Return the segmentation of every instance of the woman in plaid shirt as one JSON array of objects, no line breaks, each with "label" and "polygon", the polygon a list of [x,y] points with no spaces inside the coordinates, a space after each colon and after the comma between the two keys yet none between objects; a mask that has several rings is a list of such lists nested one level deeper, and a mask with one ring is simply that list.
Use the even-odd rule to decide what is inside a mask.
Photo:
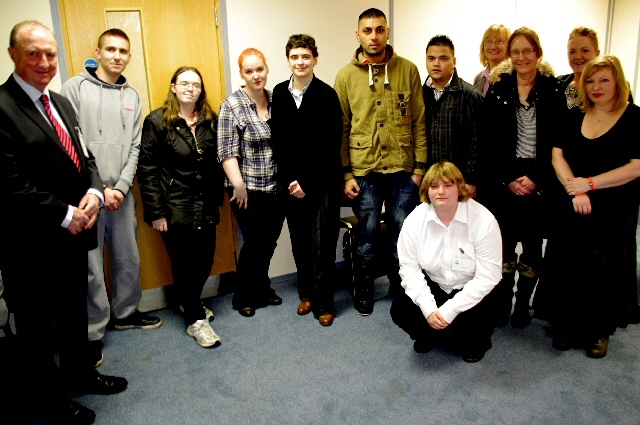
[{"label": "woman in plaid shirt", "polygon": [[243,242],[237,266],[237,281],[232,303],[242,316],[249,317],[255,315],[255,309],[269,305],[279,305],[283,300],[275,294],[268,276],[269,265],[277,244],[284,220],[284,209],[276,193],[275,166],[270,142],[271,132],[269,125],[272,92],[265,89],[268,71],[264,56],[258,49],[248,48],[242,52],[238,60],[241,76],[246,84],[226,98],[221,105],[218,129],[218,156],[226,174],[225,184],[230,194],[231,206],[243,236]]}]

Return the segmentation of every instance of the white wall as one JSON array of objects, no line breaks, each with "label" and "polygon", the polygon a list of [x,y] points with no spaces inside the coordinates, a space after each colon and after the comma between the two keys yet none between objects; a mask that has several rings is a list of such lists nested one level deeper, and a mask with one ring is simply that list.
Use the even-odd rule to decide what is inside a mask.
[{"label": "white wall", "polygon": [[617,56],[621,61],[626,78],[630,82],[635,102],[638,103],[638,84],[640,84],[640,1],[636,0],[615,0],[615,5],[613,13],[614,24],[611,33],[611,45],[610,52],[602,52]]},{"label": "white wall", "polygon": [[[0,0],[0,27],[2,30],[0,37],[4,42],[0,42],[0,46],[4,53],[0,53],[0,82],[3,83],[14,70],[14,65],[10,58],[7,50],[9,43],[9,38],[10,32],[14,25],[23,20],[37,20],[44,24],[53,30],[52,15],[48,0]],[[61,84],[60,76],[56,75],[49,87],[55,91],[59,91]]]},{"label": "white wall", "polygon": [[394,46],[397,52],[411,60],[419,67],[423,81],[427,76],[425,57],[426,45],[431,37],[438,34],[445,34],[451,38],[456,49],[458,74],[468,82],[472,82],[475,75],[483,69],[479,61],[479,49],[483,33],[491,24],[502,24],[513,30],[523,26],[530,27],[538,33],[544,53],[544,59],[551,63],[557,74],[571,73],[566,56],[566,45],[570,31],[576,26],[583,25],[594,29],[598,32],[603,46],[606,33],[608,0],[577,0],[573,1],[543,0],[492,0],[487,8],[487,3],[474,0],[454,0],[446,2],[417,0],[396,0],[394,4],[394,20],[391,30],[394,35]]}]

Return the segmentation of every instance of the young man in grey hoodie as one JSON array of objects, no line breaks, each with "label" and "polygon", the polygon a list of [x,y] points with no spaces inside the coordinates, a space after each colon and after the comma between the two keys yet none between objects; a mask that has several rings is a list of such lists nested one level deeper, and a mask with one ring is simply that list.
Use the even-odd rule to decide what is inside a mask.
[{"label": "young man in grey hoodie", "polygon": [[[86,67],[80,75],[69,79],[62,87],[61,93],[70,100],[76,112],[85,142],[95,157],[101,177],[105,184],[105,195],[104,210],[100,213],[97,224],[98,232],[98,248],[89,252],[88,307],[89,324],[88,329],[89,350],[96,367],[103,363],[101,340],[112,315],[116,330],[133,328],[152,329],[161,326],[162,320],[137,311],[141,297],[140,274],[140,260],[137,242],[137,226],[134,196],[131,192],[140,149],[142,116],[140,95],[127,82],[122,74],[131,58],[129,37],[120,29],[109,29],[99,37],[96,52],[98,64],[97,68]],[[103,259],[105,240],[109,248],[112,282],[112,302],[110,307],[105,281]]]}]

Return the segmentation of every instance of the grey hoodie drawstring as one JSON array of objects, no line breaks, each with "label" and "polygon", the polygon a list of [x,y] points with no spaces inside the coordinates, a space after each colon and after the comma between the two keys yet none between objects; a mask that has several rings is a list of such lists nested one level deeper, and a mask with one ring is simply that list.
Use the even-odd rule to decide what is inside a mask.
[{"label": "grey hoodie drawstring", "polygon": [[98,130],[101,135],[102,132],[101,120],[102,102],[102,94],[103,86],[104,85],[100,84],[99,97],[99,104],[97,121],[98,125]]},{"label": "grey hoodie drawstring", "polygon": [[124,95],[124,84],[120,86],[120,100],[121,104],[120,111],[121,121],[123,128],[126,128],[125,123],[125,119],[123,111],[124,111],[123,99]]}]

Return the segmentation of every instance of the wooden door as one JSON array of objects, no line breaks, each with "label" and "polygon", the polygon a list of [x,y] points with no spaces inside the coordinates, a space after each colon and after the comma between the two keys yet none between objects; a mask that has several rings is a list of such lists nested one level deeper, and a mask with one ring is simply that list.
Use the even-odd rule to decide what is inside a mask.
[{"label": "wooden door", "polygon": [[[106,0],[59,0],[70,77],[77,75],[82,71],[86,59],[95,57],[94,53],[99,35],[109,28],[121,28],[130,37],[132,59],[124,74],[130,85],[138,91],[143,99],[143,116],[162,105],[169,89],[170,79],[179,66],[194,66],[199,69],[207,86],[208,101],[216,112],[225,96],[221,30],[217,19],[218,0]],[[137,200],[137,210],[139,225],[138,243],[141,257],[141,277],[143,289],[150,289],[172,283],[170,263],[159,233],[143,222],[142,206],[137,182],[132,190]],[[237,254],[237,234],[227,198],[221,212],[221,221],[217,228],[217,246],[212,274],[219,274],[235,270]]]}]

